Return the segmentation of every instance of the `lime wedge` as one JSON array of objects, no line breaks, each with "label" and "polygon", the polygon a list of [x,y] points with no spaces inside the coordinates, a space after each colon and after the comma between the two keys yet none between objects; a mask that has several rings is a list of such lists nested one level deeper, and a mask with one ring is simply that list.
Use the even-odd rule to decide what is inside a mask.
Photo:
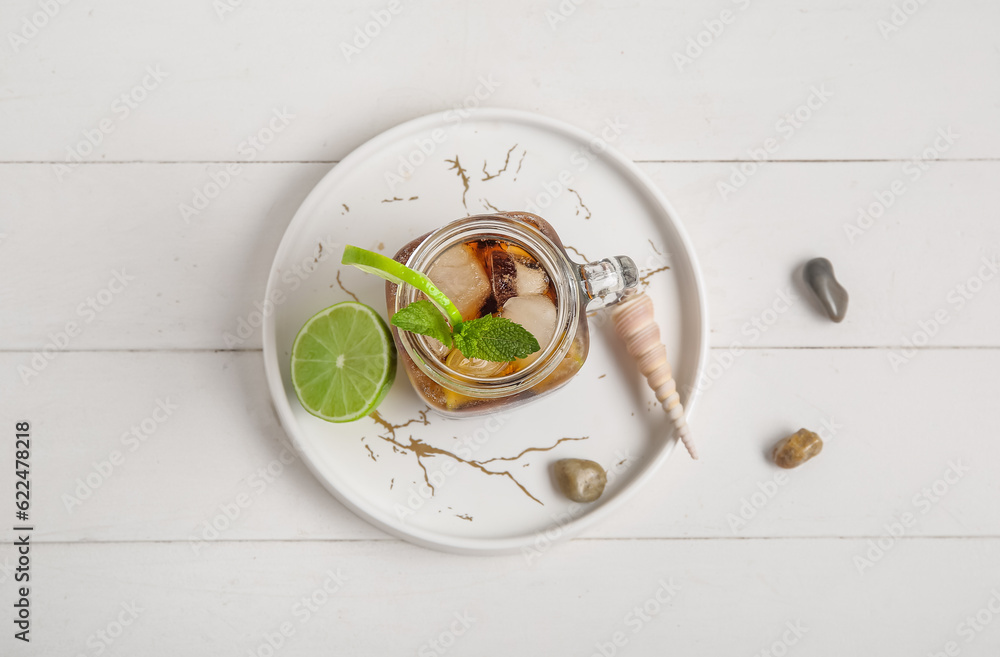
[{"label": "lime wedge", "polygon": [[386,256],[351,245],[346,245],[342,259],[342,264],[352,265],[368,273],[376,275],[396,284],[406,283],[421,291],[445,313],[454,328],[463,322],[460,312],[454,304],[427,276],[408,267]]},{"label": "lime wedge", "polygon": [[349,422],[368,415],[381,403],[392,385],[396,369],[396,351],[388,328],[380,316],[370,306],[349,301],[333,305],[310,318],[298,333],[292,347],[291,364],[292,384],[301,403],[308,412],[329,422]]}]

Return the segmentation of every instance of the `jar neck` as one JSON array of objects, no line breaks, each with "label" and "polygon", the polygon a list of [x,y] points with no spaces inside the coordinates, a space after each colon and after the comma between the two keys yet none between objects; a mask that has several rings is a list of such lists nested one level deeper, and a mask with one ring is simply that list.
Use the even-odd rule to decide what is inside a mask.
[{"label": "jar neck", "polygon": [[[426,274],[438,256],[456,244],[486,240],[495,240],[514,244],[525,250],[545,269],[556,291],[557,320],[553,337],[547,345],[541,345],[541,355],[523,369],[501,377],[474,377],[453,371],[432,353],[423,337],[407,331],[399,331],[400,343],[418,369],[441,386],[470,397],[485,398],[503,397],[531,388],[551,374],[562,361],[572,346],[582,314],[579,266],[571,262],[563,251],[536,227],[521,221],[496,215],[480,215],[455,221],[432,233],[413,250],[405,265]],[[420,292],[410,285],[402,284],[397,287],[394,312],[419,299]]]}]

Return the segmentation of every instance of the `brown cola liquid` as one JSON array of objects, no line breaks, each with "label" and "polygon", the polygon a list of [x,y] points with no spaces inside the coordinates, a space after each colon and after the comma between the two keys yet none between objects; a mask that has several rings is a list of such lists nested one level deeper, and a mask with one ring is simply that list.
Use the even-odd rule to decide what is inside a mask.
[{"label": "brown cola liquid", "polygon": [[[441,386],[418,368],[400,342],[397,328],[390,325],[400,361],[417,393],[430,407],[449,414],[478,414],[518,406],[543,393],[551,391],[566,383],[579,370],[586,358],[589,348],[589,332],[585,313],[581,308],[578,327],[570,350],[561,363],[549,376],[531,388],[500,398],[479,398],[465,395]],[[519,245],[499,239],[484,239],[465,242],[465,246],[471,250],[486,272],[488,280],[493,281],[497,273],[494,269],[506,267],[512,256],[522,264],[531,263],[547,276],[548,282],[544,289],[532,290],[546,296],[558,307],[558,291],[552,277],[532,255]],[[565,248],[552,226],[542,218],[528,213],[499,213],[482,218],[497,218],[522,222],[535,227],[561,249]],[[473,316],[463,315],[466,320],[499,313],[507,301],[517,295],[494,290]],[[468,363],[455,349],[450,353],[437,340],[427,339],[426,344],[438,345],[440,349],[429,348],[443,363],[451,364],[457,358]],[[413,252],[431,233],[427,233],[406,244],[395,254],[394,259],[405,264]],[[523,361],[514,361],[508,364],[498,365],[495,373],[491,370],[487,376],[499,377],[514,373],[528,365]],[[386,300],[389,317],[395,310],[397,284],[386,282]]]}]

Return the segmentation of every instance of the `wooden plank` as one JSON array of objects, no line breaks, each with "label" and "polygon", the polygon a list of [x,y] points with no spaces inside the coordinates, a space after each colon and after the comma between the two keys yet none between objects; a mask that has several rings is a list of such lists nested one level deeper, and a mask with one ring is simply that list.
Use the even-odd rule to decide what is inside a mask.
[{"label": "wooden plank", "polygon": [[[733,164],[655,165],[648,170],[676,206],[696,245],[708,292],[713,346],[889,346],[997,346],[995,326],[1000,326],[1000,227],[991,210],[1000,202],[1000,191],[989,180],[998,173],[993,163],[784,163],[761,166],[740,188],[724,197],[718,183],[733,181]],[[818,255],[831,260],[837,276],[851,295],[847,315],[842,325],[830,322],[799,275],[803,264]],[[795,299],[786,313],[781,290]]]},{"label": "wooden plank", "polygon": [[[630,157],[646,160],[746,159],[769,138],[780,139],[779,159],[911,158],[919,153],[939,128],[951,125],[965,137],[947,157],[1000,157],[1000,134],[994,128],[1000,89],[992,83],[1000,64],[993,28],[1000,17],[1000,6],[987,0],[922,3],[912,16],[897,15],[898,31],[886,32],[897,2],[844,0],[768,3],[745,1],[674,5],[654,1],[541,5],[523,0],[496,7],[446,0],[402,5],[395,16],[386,11],[388,3],[375,0],[349,8],[341,4],[279,1],[240,3],[234,11],[219,14],[212,2],[182,0],[147,11],[125,1],[97,5],[85,0],[66,6],[23,44],[6,39],[4,84],[0,92],[7,124],[19,126],[0,135],[0,152],[5,161],[63,161],[71,151],[89,160],[215,161],[240,159],[247,139],[266,128],[276,109],[295,116],[265,149],[251,149],[256,158],[273,161],[336,160],[367,139],[400,122],[430,112],[479,103],[541,112],[594,131],[616,116],[629,126],[620,145]],[[19,34],[39,8],[36,0],[15,0],[6,7],[8,34]],[[511,56],[511,34],[519,35],[517,56]],[[599,91],[581,103],[581,90]],[[375,21],[372,12],[382,12],[384,28]],[[820,102],[813,89],[832,95]],[[359,31],[376,35],[366,44]]]},{"label": "wooden plank", "polygon": [[[859,575],[853,559],[871,548],[865,539],[753,540],[577,541],[554,548],[531,564],[519,555],[489,559],[443,555],[393,541],[224,543],[195,558],[182,543],[34,546],[31,596],[35,616],[31,644],[20,644],[6,631],[0,640],[5,653],[26,655],[93,654],[101,646],[110,654],[215,655],[219,644],[240,655],[392,654],[449,655],[521,654],[529,642],[532,654],[761,654],[830,655],[832,650],[849,654],[937,654],[953,641],[964,655],[994,655],[1000,646],[996,617],[1000,543],[998,539],[950,540],[904,539],[893,544],[873,568]],[[11,545],[1,548],[9,559]]]},{"label": "wooden plank", "polygon": [[[665,537],[879,536],[908,513],[907,536],[1000,536],[1000,493],[986,464],[1000,458],[1000,444],[990,439],[993,419],[988,411],[1000,390],[995,372],[1000,363],[1000,350],[923,351],[895,372],[884,350],[750,350],[710,383],[691,421],[703,460],[694,462],[678,452],[658,476],[613,518],[585,534],[612,538]],[[357,539],[384,536],[336,502],[280,442],[284,435],[271,410],[259,353],[251,352],[63,353],[27,387],[21,385],[14,370],[25,354],[2,354],[3,423],[29,419],[34,426],[35,512],[38,541],[187,541],[194,553],[219,540]],[[798,470],[781,471],[770,463],[766,453],[777,440],[803,426],[826,436],[824,453]],[[10,483],[13,457],[9,450],[0,453],[0,480]],[[593,378],[599,374],[586,368],[579,376]]]},{"label": "wooden plank", "polygon": [[[5,312],[0,320],[5,348],[41,347],[57,340],[73,321],[79,332],[69,342],[69,349],[143,348],[224,348],[223,332],[236,330],[237,319],[254,310],[253,302],[263,298],[267,274],[280,238],[296,208],[331,165],[250,165],[198,216],[186,223],[181,217],[178,205],[191,202],[193,187],[201,188],[223,165],[157,165],[88,166],[67,179],[54,195],[52,173],[46,165],[7,165],[4,178],[10,182],[1,192],[5,218],[0,269],[6,283],[0,291],[3,306],[18,312]],[[116,272],[131,280],[114,283]]]},{"label": "wooden plank", "polygon": [[[713,347],[900,346],[910,341],[932,346],[1000,346],[1000,278],[982,263],[999,256],[1000,226],[992,214],[1000,199],[994,180],[1000,173],[1000,163],[934,163],[913,182],[901,163],[786,163],[766,165],[725,201],[716,186],[731,175],[731,164],[646,164],[642,167],[675,204],[692,237],[703,270],[708,296]],[[52,193],[52,173],[47,165],[0,165],[0,174],[9,183],[0,189],[1,277],[8,283],[0,289],[0,304],[15,311],[0,314],[0,348],[36,350],[56,342],[70,321],[79,325],[68,349],[214,349],[231,347],[224,334],[235,334],[261,302],[270,262],[287,223],[307,193],[331,166],[324,164],[246,164],[230,185],[200,214],[185,223],[177,208],[223,164],[126,164],[83,167]],[[838,326],[828,321],[805,290],[793,283],[793,272],[810,256],[828,256],[852,298],[846,321]],[[859,235],[848,235],[844,225],[857,226],[858,212],[899,179],[906,181],[907,191]],[[597,216],[582,230],[572,220],[558,226],[569,243],[600,252],[602,228],[613,225],[614,218]],[[106,293],[96,312],[85,305],[115,279],[115,271],[135,278],[117,294]],[[633,254],[641,264],[660,263],[652,244],[648,252]],[[250,328],[242,347],[260,347],[260,331]],[[779,313],[782,290],[796,298],[787,312]],[[934,332],[935,316],[943,311],[947,323]]]}]

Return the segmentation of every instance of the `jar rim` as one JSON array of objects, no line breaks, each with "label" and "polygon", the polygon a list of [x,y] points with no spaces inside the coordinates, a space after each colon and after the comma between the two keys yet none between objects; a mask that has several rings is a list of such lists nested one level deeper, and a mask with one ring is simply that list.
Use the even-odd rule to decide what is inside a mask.
[{"label": "jar rim", "polygon": [[[469,397],[484,398],[505,397],[531,388],[546,378],[555,370],[570,351],[580,322],[580,289],[573,266],[563,250],[535,226],[504,215],[491,214],[471,216],[450,223],[430,233],[410,254],[405,264],[411,268],[424,273],[439,255],[456,244],[483,239],[495,239],[516,244],[527,251],[544,267],[556,288],[557,319],[555,334],[536,359],[522,370],[499,377],[477,377],[459,373],[448,367],[441,359],[431,352],[422,336],[406,331],[398,331],[399,341],[413,362],[420,371],[441,386]],[[394,313],[417,299],[419,291],[407,284],[397,286]]]}]

